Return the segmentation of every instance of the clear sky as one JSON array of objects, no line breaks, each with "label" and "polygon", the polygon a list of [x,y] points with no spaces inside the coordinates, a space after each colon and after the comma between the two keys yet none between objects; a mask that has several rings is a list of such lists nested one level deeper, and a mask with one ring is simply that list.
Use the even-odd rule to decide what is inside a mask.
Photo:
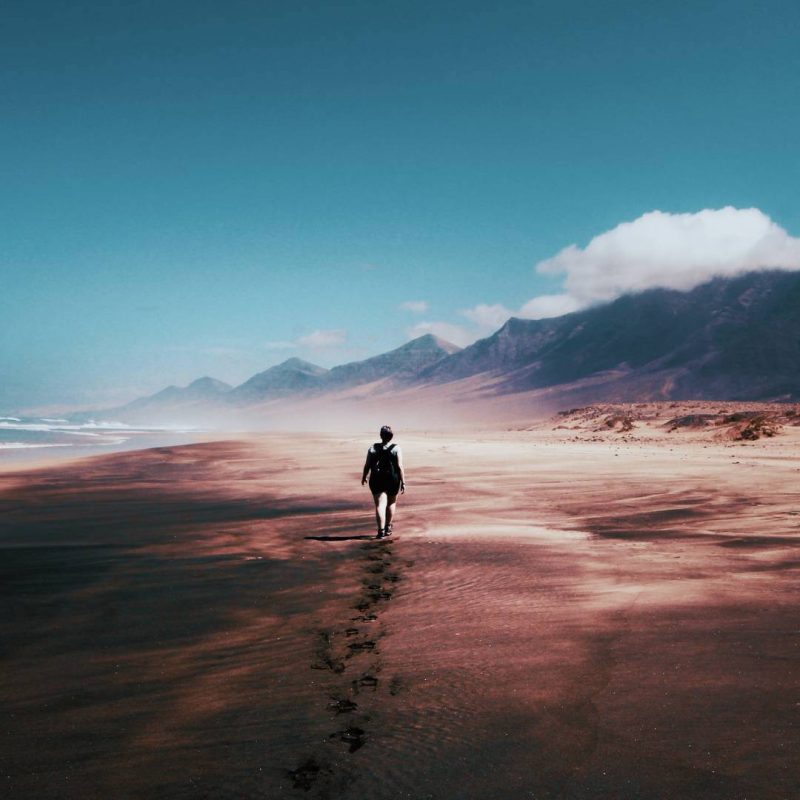
[{"label": "clear sky", "polygon": [[328,366],[388,350],[427,329],[472,339],[491,326],[475,307],[496,304],[495,317],[518,310],[537,295],[561,292],[565,276],[535,271],[536,264],[655,210],[675,215],[725,207],[756,208],[790,237],[800,234],[800,4],[794,1],[657,2],[646,0],[559,2],[269,2],[9,0],[0,29],[0,222],[0,412],[33,405],[112,403],[209,374],[234,384],[294,354]]}]

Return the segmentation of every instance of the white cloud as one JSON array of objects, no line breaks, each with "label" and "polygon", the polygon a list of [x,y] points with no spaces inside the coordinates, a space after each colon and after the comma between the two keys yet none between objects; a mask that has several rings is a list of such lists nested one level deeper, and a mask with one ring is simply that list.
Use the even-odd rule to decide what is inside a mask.
[{"label": "white cloud", "polygon": [[399,309],[407,311],[417,314],[421,314],[427,312],[429,308],[429,302],[422,300],[418,300],[416,301],[407,301],[400,304]]},{"label": "white cloud", "polygon": [[463,347],[475,341],[480,336],[468,330],[462,326],[445,322],[421,322],[406,330],[409,339],[414,339],[427,334],[432,334],[452,343]]},{"label": "white cloud", "polygon": [[687,291],[717,276],[732,276],[754,270],[774,268],[789,270],[800,270],[800,240],[791,236],[758,208],[738,209],[729,206],[721,209],[706,209],[696,213],[675,214],[658,211],[649,212],[631,222],[623,223],[593,238],[585,248],[570,245],[551,258],[538,263],[537,270],[541,274],[564,274],[564,294],[534,298],[522,307],[530,316],[543,315],[542,311],[564,313],[563,308],[577,309],[599,302],[610,301],[621,295],[658,287]]},{"label": "white cloud", "polygon": [[800,239],[793,237],[758,209],[726,208],[679,214],[652,211],[594,237],[584,249],[572,244],[536,266],[538,273],[564,275],[563,292],[533,297],[516,312],[500,304],[481,304],[460,312],[471,324],[467,326],[438,321],[420,323],[406,331],[411,338],[430,332],[463,346],[495,331],[512,315],[532,319],[556,317],[599,303],[611,301],[622,295],[659,287],[687,291],[717,276],[725,277],[761,269],[800,270]]},{"label": "white cloud", "polygon": [[525,303],[517,314],[517,316],[528,319],[538,319],[555,317],[576,311],[581,307],[581,303],[569,294],[539,295]]},{"label": "white cloud", "polygon": [[480,304],[470,309],[464,309],[459,313],[472,323],[468,326],[439,321],[429,321],[421,322],[405,331],[410,338],[416,338],[427,333],[431,333],[454,344],[461,346],[466,346],[492,333],[500,327],[512,316],[513,312],[501,304]]},{"label": "white cloud", "polygon": [[346,329],[331,329],[329,330],[316,330],[309,334],[298,338],[297,345],[314,349],[324,349],[339,346],[345,342],[347,335]]},{"label": "white cloud", "polygon": [[294,348],[297,344],[291,341],[279,340],[275,340],[271,341],[267,341],[262,344],[263,348],[267,350],[285,350]]},{"label": "white cloud", "polygon": [[473,308],[462,310],[461,314],[469,320],[482,331],[487,331],[492,332],[503,325],[515,313],[510,310],[501,304],[479,304]]}]

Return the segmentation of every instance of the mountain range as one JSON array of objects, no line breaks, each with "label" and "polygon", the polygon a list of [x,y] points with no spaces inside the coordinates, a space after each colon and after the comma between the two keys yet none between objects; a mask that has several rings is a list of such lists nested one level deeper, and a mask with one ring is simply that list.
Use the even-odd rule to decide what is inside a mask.
[{"label": "mountain range", "polygon": [[688,292],[654,289],[620,298],[608,304],[555,318],[539,320],[509,319],[495,334],[424,370],[419,377],[422,382],[446,382],[482,373],[497,377],[496,392],[504,394],[591,383],[599,399],[639,400],[686,399],[794,400],[800,398],[800,272],[771,271],[750,273],[736,278],[715,279]]},{"label": "mountain range", "polygon": [[183,388],[170,386],[154,395],[94,415],[132,421],[191,418],[200,413],[263,409],[311,398],[386,397],[399,393],[422,392],[435,398],[437,388],[448,387],[448,393],[500,398],[511,395],[567,402],[606,400],[624,401],[709,399],[732,400],[800,400],[800,272],[759,271],[732,278],[718,278],[687,292],[659,288],[617,298],[614,302],[550,319],[532,320],[511,318],[494,334],[462,349],[429,333],[385,354],[327,369],[294,357],[259,373],[235,388],[207,376]]}]

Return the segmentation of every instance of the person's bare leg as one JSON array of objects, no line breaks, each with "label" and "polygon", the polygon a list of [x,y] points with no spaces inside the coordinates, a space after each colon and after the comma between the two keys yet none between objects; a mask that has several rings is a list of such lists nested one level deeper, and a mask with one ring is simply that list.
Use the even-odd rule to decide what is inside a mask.
[{"label": "person's bare leg", "polygon": [[385,517],[386,523],[386,528],[391,528],[393,518],[395,514],[396,508],[397,495],[391,495],[387,497],[387,504]]},{"label": "person's bare leg", "polygon": [[381,493],[374,496],[376,521],[379,533],[383,531],[386,525],[387,497],[386,493]]}]

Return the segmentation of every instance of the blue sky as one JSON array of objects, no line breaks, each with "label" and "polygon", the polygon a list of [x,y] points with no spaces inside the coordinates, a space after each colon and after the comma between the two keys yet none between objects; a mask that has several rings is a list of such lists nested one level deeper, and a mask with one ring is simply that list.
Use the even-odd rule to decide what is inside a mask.
[{"label": "blue sky", "polygon": [[[586,265],[560,262],[565,272],[537,273],[536,265],[653,211],[682,214],[726,207],[757,210],[795,243],[800,233],[800,5],[794,2],[535,2],[494,4],[463,2],[10,2],[0,32],[0,183],[0,412],[37,405],[112,403],[208,374],[235,383],[294,354],[328,366],[385,351],[426,329],[474,338],[490,328],[493,315],[473,311],[482,305],[515,314],[535,296],[575,290]],[[425,311],[400,308],[404,301],[425,301]]]}]

